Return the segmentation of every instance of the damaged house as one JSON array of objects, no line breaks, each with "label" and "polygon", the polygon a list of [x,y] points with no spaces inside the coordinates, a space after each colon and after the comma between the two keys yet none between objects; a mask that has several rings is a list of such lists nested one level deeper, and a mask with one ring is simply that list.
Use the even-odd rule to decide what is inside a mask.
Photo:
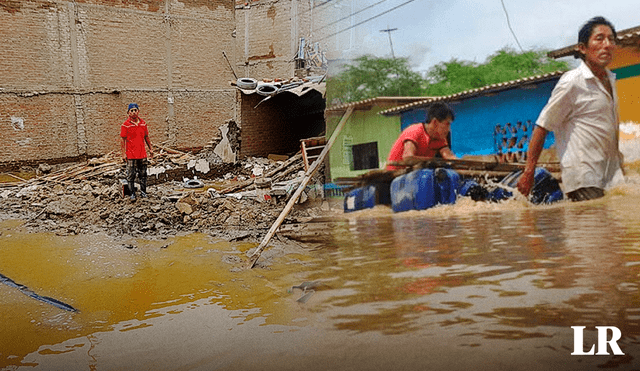
[{"label": "damaged house", "polygon": [[[108,154],[120,150],[119,126],[126,118],[127,103],[138,102],[154,143],[182,151],[212,147],[217,155],[228,163],[249,156],[290,155],[300,150],[300,139],[322,135],[325,131],[324,116],[324,82],[322,78],[337,38],[322,39],[337,27],[321,27],[334,16],[330,7],[313,10],[324,3],[295,0],[135,0],[88,0],[74,1],[52,0],[0,2],[0,19],[6,32],[0,34],[3,50],[0,54],[0,155],[0,166],[6,169],[25,164],[58,163]],[[257,87],[237,86],[242,79],[255,80]],[[271,91],[260,88],[268,83]]]}]

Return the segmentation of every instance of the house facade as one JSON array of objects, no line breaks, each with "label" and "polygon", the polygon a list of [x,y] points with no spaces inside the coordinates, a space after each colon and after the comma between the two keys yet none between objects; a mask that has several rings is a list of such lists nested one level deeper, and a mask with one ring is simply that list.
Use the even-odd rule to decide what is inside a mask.
[{"label": "house facade", "polygon": [[401,124],[398,116],[383,116],[378,113],[384,110],[411,102],[422,101],[426,97],[378,97],[357,102],[328,107],[325,113],[328,136],[332,134],[348,108],[353,107],[354,109],[334,143],[329,153],[329,176],[332,181],[342,177],[354,177],[385,166],[388,153],[401,131]]},{"label": "house facade", "polygon": [[[498,137],[495,133],[496,126],[514,128],[528,123],[529,136],[531,126],[535,121],[551,95],[553,89],[563,72],[559,71],[552,73],[505,82],[442,97],[432,98],[382,111],[383,116],[398,116],[402,130],[415,122],[425,122],[429,106],[435,102],[442,101],[450,105],[455,113],[455,119],[451,126],[451,147],[455,154],[460,157],[468,155],[490,155],[498,153]],[[553,135],[548,135],[545,144],[545,148],[550,147],[554,141]]]}]

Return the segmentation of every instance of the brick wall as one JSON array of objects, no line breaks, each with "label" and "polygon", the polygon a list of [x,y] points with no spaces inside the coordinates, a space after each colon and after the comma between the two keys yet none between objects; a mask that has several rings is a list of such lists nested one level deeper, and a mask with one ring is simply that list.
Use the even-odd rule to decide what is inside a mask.
[{"label": "brick wall", "polygon": [[[317,136],[323,133],[325,129],[324,120],[324,100],[319,92],[310,92],[300,97],[287,93],[280,94],[260,103],[265,98],[257,94],[247,95],[242,95],[241,118],[244,124],[242,131],[242,138],[240,156],[245,157],[250,156],[265,157],[269,154],[293,154],[300,150],[300,139]],[[302,109],[295,110],[296,105]]]},{"label": "brick wall", "polygon": [[235,49],[237,73],[243,77],[250,77],[258,79],[287,78],[293,76],[295,68],[294,58],[298,52],[301,37],[307,44],[319,41],[321,50],[327,51],[329,56],[334,55],[333,49],[335,38],[323,38],[328,34],[335,31],[335,27],[324,27],[338,16],[332,6],[320,6],[323,3],[298,0],[287,1],[277,0],[236,0],[236,40]]},{"label": "brick wall", "polygon": [[201,147],[207,144],[224,122],[237,116],[236,91],[228,82],[235,79],[222,51],[233,61],[234,51],[235,8],[232,0],[137,1],[133,0],[87,1],[42,1],[0,0],[0,41],[3,46],[0,61],[0,162],[38,160],[86,155],[100,155],[119,148],[119,127],[126,117],[127,103],[134,101],[140,104],[142,117],[148,122],[152,141],[182,148]]},{"label": "brick wall", "polygon": [[[245,117],[255,114],[252,104],[245,105],[239,98],[240,93],[228,83],[235,79],[229,62],[239,77],[270,78],[288,78],[294,75],[293,57],[297,51],[300,36],[310,40],[310,36],[327,17],[325,13],[310,9],[310,2],[303,0],[250,0],[246,2],[231,0],[0,0],[0,40],[3,50],[0,54],[0,164],[12,161],[39,160],[87,155],[95,156],[119,149],[119,126],[126,118],[126,105],[133,100],[141,105],[141,116],[148,122],[152,141],[179,148],[203,147],[217,134],[218,127],[233,118],[249,136],[260,132],[261,128],[246,127],[241,111],[250,108]],[[272,147],[279,152],[281,140],[275,137]],[[288,130],[274,130],[284,135]]]},{"label": "brick wall", "polygon": [[73,157],[79,155],[77,141],[77,129],[76,120],[73,109],[74,104],[73,96],[60,94],[25,97],[14,94],[0,94],[0,107],[2,107],[2,129],[0,133],[0,158],[6,161],[15,160],[27,160],[36,157],[44,157],[48,154],[56,154],[50,157]]}]

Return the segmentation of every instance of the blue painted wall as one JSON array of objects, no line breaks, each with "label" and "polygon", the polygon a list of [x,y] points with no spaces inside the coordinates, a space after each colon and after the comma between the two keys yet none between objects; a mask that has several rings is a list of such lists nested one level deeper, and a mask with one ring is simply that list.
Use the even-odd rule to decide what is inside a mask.
[{"label": "blue painted wall", "polygon": [[[490,96],[481,96],[454,102],[448,102],[454,110],[456,117],[451,127],[452,135],[452,149],[457,156],[472,155],[486,155],[495,153],[493,132],[496,124],[504,125],[508,122],[514,124],[518,121],[524,122],[528,120],[535,123],[541,111],[547,102],[559,77],[552,80],[536,84],[535,88],[524,89],[516,88],[496,93]],[[426,108],[418,108],[401,114],[401,130],[414,123],[426,120]],[[548,134],[545,144],[545,148],[549,148],[554,142],[553,132]]]}]

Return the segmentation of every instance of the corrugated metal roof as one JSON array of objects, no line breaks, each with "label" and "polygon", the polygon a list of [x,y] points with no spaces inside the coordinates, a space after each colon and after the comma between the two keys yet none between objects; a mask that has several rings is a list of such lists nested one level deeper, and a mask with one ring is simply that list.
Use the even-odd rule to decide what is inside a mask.
[{"label": "corrugated metal roof", "polygon": [[476,96],[485,95],[489,93],[516,88],[526,85],[533,84],[553,79],[562,75],[566,71],[555,71],[555,72],[539,75],[524,78],[495,84],[450,95],[437,97],[432,97],[424,100],[393,108],[380,112],[383,115],[392,115],[413,109],[422,107],[438,101],[451,101],[460,100]]},{"label": "corrugated metal roof", "polygon": [[375,104],[384,102],[388,103],[392,103],[397,102],[397,104],[403,104],[408,102],[412,102],[421,101],[432,97],[384,97],[379,97],[371,98],[355,102],[351,102],[333,106],[327,107],[327,111],[343,111],[350,107],[354,107],[354,110],[364,108]]},{"label": "corrugated metal roof", "polygon": [[[617,32],[617,41],[619,45],[626,46],[636,46],[640,45],[640,26],[631,28],[620,31]],[[577,48],[578,44],[574,44],[563,48],[551,51],[547,55],[551,58],[560,58],[575,55],[579,52]]]}]

